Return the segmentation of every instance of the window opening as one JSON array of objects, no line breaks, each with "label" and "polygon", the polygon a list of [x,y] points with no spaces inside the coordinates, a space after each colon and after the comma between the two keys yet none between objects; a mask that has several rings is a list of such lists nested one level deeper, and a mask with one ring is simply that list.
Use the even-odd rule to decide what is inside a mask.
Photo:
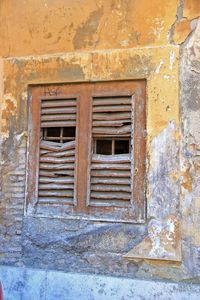
[{"label": "window opening", "polygon": [[130,144],[130,140],[115,140],[115,152],[113,153],[118,154],[126,154],[130,153],[131,149]]},{"label": "window opening", "polygon": [[76,128],[74,127],[49,127],[47,128],[42,128],[42,134],[43,140],[54,142],[62,143],[68,141],[73,141],[76,135]]},{"label": "window opening", "polygon": [[123,154],[129,154],[131,151],[131,144],[129,139],[122,139],[118,140],[113,138],[114,139],[102,139],[98,138],[100,139],[94,139],[93,144],[93,153],[96,154],[108,155]]}]

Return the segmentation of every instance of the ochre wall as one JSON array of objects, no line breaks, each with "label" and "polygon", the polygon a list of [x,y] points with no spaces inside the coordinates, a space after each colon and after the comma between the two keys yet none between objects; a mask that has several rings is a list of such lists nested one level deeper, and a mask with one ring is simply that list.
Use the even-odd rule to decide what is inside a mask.
[{"label": "ochre wall", "polygon": [[14,56],[22,56],[44,54],[49,54],[84,50],[107,49],[111,49],[115,48],[120,49],[149,46],[159,46],[171,43],[175,36],[175,42],[178,42],[189,34],[190,30],[190,21],[199,16],[200,5],[198,0],[186,0],[184,6],[177,0],[153,0],[149,1],[143,0],[138,1],[134,0],[66,0],[44,0],[40,1],[34,0],[2,0],[0,6],[1,11],[0,28],[0,38],[1,42],[0,55],[5,57]]},{"label": "ochre wall", "polygon": [[[180,79],[180,64],[186,63],[181,58],[188,54],[187,46],[191,36],[196,34],[200,12],[200,2],[196,0],[163,0],[141,1],[131,0],[96,1],[92,0],[31,0],[25,1],[3,0],[0,4],[0,59],[1,133],[1,144],[2,154],[1,159],[2,189],[0,207],[0,237],[3,241],[0,250],[0,263],[24,264],[30,266],[94,272],[95,268],[101,273],[113,273],[128,276],[163,278],[179,280],[191,277],[192,261],[187,254],[192,248],[188,245],[182,248],[183,237],[181,215],[180,199],[192,202],[192,179],[185,168],[180,168],[180,150],[182,145],[180,116]],[[27,115],[28,85],[59,82],[77,82],[119,80],[125,79],[147,79],[147,222],[143,225],[98,224],[90,222],[69,222],[60,220],[33,218],[32,213],[24,215],[26,164],[26,153],[28,122]],[[194,223],[191,232],[187,237],[196,236]],[[190,193],[189,201],[184,198],[185,192]],[[198,47],[194,47],[196,51],[193,58],[195,62]],[[180,182],[185,190],[180,194]],[[196,256],[196,247],[193,254],[194,260]]]}]

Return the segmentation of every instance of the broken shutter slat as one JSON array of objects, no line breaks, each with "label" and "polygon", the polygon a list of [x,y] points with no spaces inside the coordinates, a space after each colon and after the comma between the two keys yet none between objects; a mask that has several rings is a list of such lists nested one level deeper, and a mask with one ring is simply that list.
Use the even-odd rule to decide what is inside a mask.
[{"label": "broken shutter slat", "polygon": [[[73,141],[62,142],[66,138],[63,135],[64,130],[63,128],[76,126],[76,99],[71,99],[45,99],[41,101],[41,128],[44,128],[43,138],[40,143],[39,175],[38,194],[38,202],[40,206],[45,204],[52,205],[63,205],[64,203],[73,204],[74,192],[74,182],[75,160],[75,137],[67,137]],[[46,140],[49,127],[51,131],[55,127],[59,130],[57,135],[49,133],[48,138],[51,140]]]},{"label": "broken shutter slat", "polygon": [[[126,206],[131,200],[131,155],[131,153],[123,154],[102,155],[93,153],[91,158],[90,201],[90,205],[101,206]],[[126,138],[131,139],[132,129],[132,98],[129,96],[124,97],[118,96],[120,97],[103,97],[93,98],[92,133],[92,137],[96,139],[106,139],[110,138],[121,139]]]}]

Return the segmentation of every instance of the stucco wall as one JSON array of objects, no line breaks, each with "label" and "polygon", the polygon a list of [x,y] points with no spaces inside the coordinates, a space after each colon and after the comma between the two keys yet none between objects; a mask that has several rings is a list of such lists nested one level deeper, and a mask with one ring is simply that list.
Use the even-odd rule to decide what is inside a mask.
[{"label": "stucco wall", "polygon": [[[199,88],[198,84],[199,70],[199,26],[200,4],[199,0],[141,1],[84,1],[52,1],[21,1],[1,1],[0,34],[1,47],[0,51],[1,147],[1,172],[0,233],[0,263],[58,269],[82,272],[94,272],[134,277],[166,278],[176,280],[183,280],[195,278],[199,275],[199,222],[198,218],[199,198],[198,182],[199,162]],[[26,154],[28,123],[27,113],[28,101],[28,86],[31,84],[117,80],[124,79],[147,79],[147,158],[146,167],[147,189],[147,219],[145,225],[114,224],[47,218],[35,216],[27,212],[25,202]]]}]

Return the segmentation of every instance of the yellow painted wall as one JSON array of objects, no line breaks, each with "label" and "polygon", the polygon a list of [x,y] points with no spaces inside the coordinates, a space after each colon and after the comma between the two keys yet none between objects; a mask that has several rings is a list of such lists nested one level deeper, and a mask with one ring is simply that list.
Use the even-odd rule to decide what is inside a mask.
[{"label": "yellow painted wall", "polygon": [[0,52],[0,56],[19,56],[65,52],[80,50],[124,48],[165,45],[169,43],[169,32],[173,23],[174,24],[177,11],[178,0],[152,0],[150,1],[144,0],[46,0],[2,0],[0,4],[0,39],[1,43]]}]

